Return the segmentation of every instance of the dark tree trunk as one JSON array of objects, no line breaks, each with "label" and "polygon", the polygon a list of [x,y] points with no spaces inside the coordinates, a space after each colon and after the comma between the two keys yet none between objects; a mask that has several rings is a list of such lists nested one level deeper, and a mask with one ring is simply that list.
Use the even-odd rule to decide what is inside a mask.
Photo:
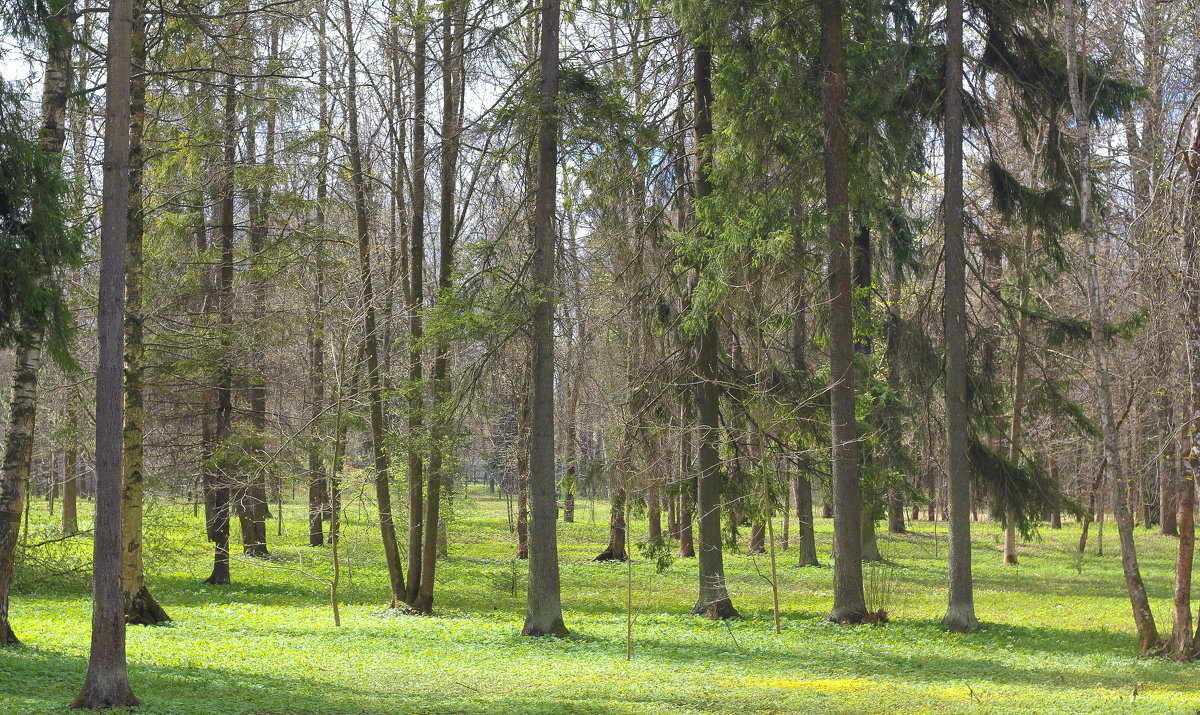
[{"label": "dark tree trunk", "polygon": [[71,708],[132,707],[140,704],[129,686],[126,662],[124,604],[121,589],[122,557],[121,495],[122,459],[122,353],[124,298],[124,270],[129,194],[129,154],[130,90],[133,3],[129,0],[113,0],[109,6],[109,20],[100,261],[100,289],[97,327],[99,348],[96,390],[96,459],[97,489],[93,557],[93,607],[90,653],[87,677],[80,693],[71,704]]},{"label": "dark tree trunk", "polygon": [[[698,340],[696,355],[695,403],[699,419],[699,437],[697,491],[697,502],[699,541],[699,595],[692,614],[704,614],[713,619],[741,618],[728,595],[724,573],[721,532],[721,488],[722,476],[718,448],[720,437],[719,393],[717,387],[719,355],[719,321],[716,316],[709,316]],[[712,165],[712,56],[709,46],[697,44],[694,48],[695,197],[698,202],[706,199],[712,192],[710,177]]]},{"label": "dark tree trunk", "polygon": [[[310,367],[310,388],[312,395],[310,439],[308,447],[308,471],[309,545],[320,546],[324,544],[323,522],[325,518],[331,519],[331,533],[333,517],[321,444],[327,434],[321,422],[325,407],[325,340],[324,309],[325,253],[323,243],[317,242],[315,256],[315,282],[313,300]],[[318,60],[319,120],[316,202],[315,212],[317,228],[323,234],[327,230],[325,207],[328,189],[326,168],[328,163],[330,114],[328,103],[328,50],[326,36],[327,8],[322,1],[319,13]]]},{"label": "dark tree trunk", "polygon": [[518,559],[528,559],[529,538],[528,523],[529,516],[528,505],[529,482],[530,428],[531,416],[529,371],[527,367],[523,384],[518,419],[517,458],[517,505],[516,528],[518,543]]},{"label": "dark tree trunk", "polygon": [[422,354],[424,299],[424,283],[426,163],[426,138],[427,84],[426,71],[427,41],[425,1],[418,0],[414,28],[414,81],[412,157],[412,212],[410,245],[408,293],[410,322],[409,330],[408,449],[408,486],[407,491],[408,521],[408,589],[405,600],[410,604],[415,602],[419,588],[424,532],[424,464],[421,434],[424,428],[424,398]]},{"label": "dark tree trunk", "polygon": [[560,8],[558,0],[544,0],[541,12],[540,90],[538,100],[537,158],[538,165],[533,238],[533,277],[535,286],[543,296],[532,310],[532,402],[530,476],[531,505],[529,576],[526,617],[522,636],[567,635],[562,615],[556,527],[558,513],[556,495],[554,434],[554,355],[555,269],[556,243],[553,222],[557,200],[558,134],[557,101],[558,97]]},{"label": "dark tree trunk", "polygon": [[857,431],[855,419],[855,385],[853,365],[853,297],[851,257],[853,249],[849,227],[848,148],[845,121],[845,65],[843,43],[843,9],[841,0],[821,0],[822,107],[824,118],[824,144],[826,209],[829,215],[829,274],[830,306],[829,337],[830,347],[834,533],[835,568],[834,573],[834,605],[829,617],[834,622],[858,623],[866,613],[863,591],[861,558],[862,554]]},{"label": "dark tree trunk", "polygon": [[[383,402],[380,372],[375,300],[372,279],[367,198],[359,138],[356,75],[357,59],[353,42],[354,34],[349,0],[343,0],[345,39],[349,63],[346,96],[348,135],[347,147],[351,166],[351,182],[353,187],[362,300],[365,314],[364,342],[367,365],[367,379],[376,502],[379,516],[381,537],[390,586],[390,608],[399,608],[405,601],[406,593],[392,513],[389,477],[389,458],[384,444],[383,423]],[[436,499],[436,493],[429,498]]]},{"label": "dark tree trunk", "polygon": [[944,328],[946,339],[945,391],[947,436],[946,441],[949,524],[949,591],[947,612],[942,622],[951,632],[974,631],[979,625],[974,610],[971,559],[970,511],[971,507],[970,478],[967,450],[968,424],[967,405],[965,259],[963,240],[963,113],[961,92],[963,52],[963,0],[948,0],[945,108],[945,266]]},{"label": "dark tree trunk", "polygon": [[[443,108],[440,219],[439,229],[440,249],[438,286],[440,304],[444,304],[452,300],[455,234],[455,186],[459,145],[459,119],[457,114],[461,84],[461,44],[456,40],[455,23],[462,32],[462,23],[457,17],[458,12],[465,12],[466,0],[456,0],[443,6]],[[449,371],[451,346],[447,335],[438,342],[433,378],[434,428],[426,494],[424,522],[427,526],[423,547],[420,586],[412,608],[421,613],[432,613],[436,560],[439,548],[445,549],[444,532],[440,511],[442,486],[449,492],[453,482],[443,476],[444,451],[449,444],[451,417],[445,413],[450,395]]]},{"label": "dark tree trunk", "polygon": [[171,620],[145,584],[142,547],[143,471],[143,379],[142,252],[144,221],[142,189],[143,167],[142,143],[145,118],[146,73],[146,27],[145,6],[142,0],[134,0],[132,31],[133,73],[131,85],[131,118],[129,130],[129,186],[125,256],[124,364],[124,401],[122,505],[123,568],[121,584],[126,624],[153,625]]},{"label": "dark tree trunk", "polygon": [[626,549],[627,533],[627,526],[625,520],[625,504],[627,496],[624,488],[619,484],[611,484],[610,489],[611,505],[610,518],[609,541],[607,547],[593,560],[598,561],[625,561],[629,558]]}]

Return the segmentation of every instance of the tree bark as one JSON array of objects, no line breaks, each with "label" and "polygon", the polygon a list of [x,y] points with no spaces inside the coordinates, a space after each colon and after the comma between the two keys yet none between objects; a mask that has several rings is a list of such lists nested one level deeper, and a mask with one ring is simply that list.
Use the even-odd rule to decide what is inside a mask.
[{"label": "tree bark", "polygon": [[[1200,474],[1200,427],[1194,419],[1188,421],[1182,433],[1182,451],[1184,455],[1185,477],[1180,490],[1177,528],[1179,537],[1173,607],[1173,627],[1168,647],[1173,658],[1180,661],[1190,660],[1196,656],[1196,634],[1192,631],[1191,595],[1195,540],[1194,520],[1196,479]],[[1200,118],[1194,122],[1192,147],[1186,156],[1189,177],[1185,212],[1182,289],[1185,312],[1184,319],[1187,337],[1187,378],[1189,389],[1189,414],[1200,415],[1200,361],[1197,357],[1200,346],[1200,220],[1195,213],[1200,210]]]},{"label": "tree bark", "polygon": [[[367,379],[375,490],[382,542],[389,580],[391,608],[398,608],[405,603],[406,593],[402,565],[400,560],[392,512],[389,478],[389,462],[383,436],[383,404],[380,373],[375,301],[372,279],[367,198],[359,136],[357,96],[357,60],[354,44],[353,24],[349,0],[343,0],[345,39],[349,64],[346,97],[348,133],[348,151],[351,167],[351,181],[354,193],[355,218],[364,320],[364,339],[367,364]],[[436,492],[430,498],[437,498]]]},{"label": "tree bark", "polygon": [[537,300],[532,312],[532,403],[530,475],[531,506],[529,577],[526,620],[521,633],[526,636],[567,635],[562,615],[556,527],[558,513],[556,494],[554,432],[554,330],[556,241],[553,222],[557,202],[558,130],[559,29],[560,19],[559,0],[543,0],[541,15],[540,85],[538,103],[537,154],[538,165],[533,240],[533,277]]},{"label": "tree bark", "polygon": [[126,662],[124,606],[121,590],[122,556],[121,491],[122,461],[122,347],[124,303],[124,270],[129,194],[129,145],[131,52],[133,3],[129,0],[111,0],[109,7],[107,72],[100,261],[99,305],[97,321],[98,341],[95,454],[97,482],[93,556],[93,607],[89,666],[83,689],[71,704],[70,708],[132,707],[140,704],[129,686]]},{"label": "tree bark", "polygon": [[[326,477],[322,446],[327,433],[322,422],[325,406],[325,332],[324,311],[325,255],[323,240],[315,245],[314,268],[315,273],[310,351],[311,429],[308,447],[308,470],[309,546],[324,545],[323,520],[330,518],[332,536],[334,515],[331,508],[329,489],[330,478]],[[330,122],[328,78],[328,47],[326,37],[327,7],[323,1],[319,9],[318,48],[318,86],[319,96],[317,181],[315,215],[317,227],[323,238],[327,229],[325,207],[328,189],[327,167],[329,152],[329,132]]]},{"label": "tree bark", "polygon": [[843,8],[841,0],[821,0],[822,107],[824,118],[825,201],[829,220],[829,282],[830,300],[829,338],[830,348],[834,532],[834,604],[828,619],[835,622],[858,623],[866,613],[862,576],[861,518],[853,359],[853,295],[851,258],[853,249],[849,226],[849,176],[846,119],[845,63],[843,43]]},{"label": "tree bark", "polygon": [[947,0],[947,40],[945,110],[945,240],[945,293],[944,326],[946,345],[946,446],[949,523],[949,591],[947,612],[942,622],[951,632],[974,631],[979,625],[975,615],[971,566],[970,510],[971,506],[970,479],[967,449],[968,427],[967,404],[965,261],[963,238],[963,113],[961,92],[963,53],[963,0]]},{"label": "tree bark", "polygon": [[[719,319],[710,314],[698,339],[696,353],[695,403],[699,419],[698,427],[699,437],[697,488],[699,579],[699,596],[691,613],[707,615],[711,619],[741,618],[728,595],[724,571],[721,532],[721,490],[722,474],[718,448],[720,437],[719,393],[717,387],[719,356]],[[712,55],[708,45],[695,44],[693,54],[694,79],[695,195],[697,201],[702,201],[712,193],[711,183],[713,126]]]},{"label": "tree bark", "polygon": [[[460,122],[458,111],[462,78],[461,49],[456,38],[455,25],[462,31],[462,24],[456,14],[466,11],[466,0],[454,0],[443,5],[443,100],[441,190],[439,235],[440,243],[438,290],[440,304],[444,305],[453,299],[453,279],[455,234],[455,185],[459,150]],[[433,391],[434,417],[424,522],[428,526],[424,538],[420,586],[413,607],[420,613],[432,613],[434,583],[439,538],[442,528],[440,512],[442,485],[450,486],[450,480],[443,478],[444,450],[448,447],[451,429],[451,416],[447,414],[450,391],[449,376],[450,350],[449,333],[442,329],[434,364]]]},{"label": "tree bark", "polygon": [[77,506],[78,464],[78,408],[77,399],[73,394],[68,402],[67,426],[67,447],[64,453],[64,480],[61,504],[61,528],[64,535],[71,535],[78,532]]},{"label": "tree bark", "polygon": [[414,28],[414,83],[412,157],[412,210],[409,265],[408,310],[410,317],[409,335],[408,438],[408,588],[406,602],[415,603],[421,580],[424,530],[424,454],[423,440],[425,400],[423,382],[422,342],[424,335],[424,276],[426,184],[426,139],[427,81],[426,77],[427,39],[424,0],[418,0]]},{"label": "tree bark", "polygon": [[124,411],[121,510],[122,517],[123,563],[121,584],[126,624],[153,625],[171,620],[145,584],[142,551],[143,467],[143,375],[142,250],[144,227],[143,192],[143,158],[142,143],[145,119],[146,70],[146,21],[144,0],[134,0],[131,44],[133,65],[129,134],[129,185],[124,285],[125,303],[123,322],[124,348]]},{"label": "tree bark", "polygon": [[1082,96],[1076,46],[1076,9],[1074,3],[1065,4],[1066,14],[1066,46],[1069,93],[1080,153],[1079,205],[1081,214],[1080,230],[1086,249],[1088,300],[1090,309],[1092,346],[1096,364],[1096,386],[1106,459],[1114,479],[1114,509],[1121,546],[1122,564],[1138,634],[1138,653],[1143,655],[1159,645],[1159,637],[1139,569],[1133,535],[1132,517],[1127,504],[1125,475],[1118,447],[1118,429],[1112,403],[1104,341],[1104,317],[1101,304],[1097,262],[1096,238],[1093,233],[1091,171],[1090,118]]}]

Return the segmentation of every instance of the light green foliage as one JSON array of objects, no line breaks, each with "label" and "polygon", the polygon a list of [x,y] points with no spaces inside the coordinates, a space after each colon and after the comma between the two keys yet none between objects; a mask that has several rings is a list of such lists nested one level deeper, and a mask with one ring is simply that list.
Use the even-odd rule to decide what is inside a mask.
[{"label": "light green foliage", "polygon": [[[624,566],[589,561],[607,537],[607,512],[589,524],[586,499],[579,500],[579,523],[559,525],[564,601],[573,636],[564,640],[520,638],[524,592],[511,593],[512,549],[503,503],[477,490],[473,499],[456,498],[458,518],[450,527],[451,556],[439,569],[439,609],[435,617],[381,616],[388,589],[370,505],[348,500],[343,528],[342,628],[333,628],[323,581],[330,573],[330,550],[308,548],[304,504],[285,504],[285,533],[269,562],[236,560],[231,587],[202,586],[209,564],[200,521],[187,505],[162,506],[148,522],[149,580],[176,620],[170,627],[129,629],[130,676],[147,713],[463,713],[1036,712],[1193,712],[1200,704],[1196,666],[1132,656],[1134,638],[1117,555],[1083,557],[1081,574],[1075,571],[1078,525],[1042,532],[1043,539],[1026,547],[1019,571],[994,560],[994,526],[976,525],[976,607],[986,626],[980,634],[950,635],[937,626],[945,595],[945,525],[914,522],[905,536],[886,536],[889,625],[848,627],[827,624],[832,572],[827,568],[781,567],[782,635],[773,635],[765,556],[726,554],[728,586],[747,620],[722,624],[687,615],[695,598],[696,560],[680,559],[661,574],[649,559],[633,565],[634,660],[625,663]],[[90,596],[78,585],[24,589],[17,583],[12,615],[28,648],[0,650],[0,713],[60,712],[86,669]],[[1174,541],[1139,530],[1138,545],[1153,607],[1164,616],[1169,606]],[[818,551],[828,554],[832,524],[817,520]],[[39,502],[33,521],[50,523]],[[83,536],[71,542],[75,549],[91,548]],[[645,523],[633,524],[633,537],[644,533]]]}]

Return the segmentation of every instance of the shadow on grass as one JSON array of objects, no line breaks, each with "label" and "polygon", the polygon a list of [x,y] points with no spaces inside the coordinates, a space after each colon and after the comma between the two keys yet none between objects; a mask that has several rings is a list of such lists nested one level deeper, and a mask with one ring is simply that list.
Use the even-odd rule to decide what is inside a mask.
[{"label": "shadow on grass", "polygon": [[[430,692],[406,692],[395,686],[388,688],[348,680],[331,687],[329,683],[302,677],[285,677],[210,666],[166,667],[134,661],[130,666],[131,687],[143,703],[137,713],[206,714],[215,712],[268,714],[437,712],[442,713],[560,713],[566,711],[588,715],[612,712],[602,696],[589,703],[576,698],[567,699],[537,692],[520,692],[522,688],[484,690],[467,683],[453,682]],[[43,649],[0,649],[0,708],[7,712],[61,712],[78,692],[86,676],[87,660]]]}]

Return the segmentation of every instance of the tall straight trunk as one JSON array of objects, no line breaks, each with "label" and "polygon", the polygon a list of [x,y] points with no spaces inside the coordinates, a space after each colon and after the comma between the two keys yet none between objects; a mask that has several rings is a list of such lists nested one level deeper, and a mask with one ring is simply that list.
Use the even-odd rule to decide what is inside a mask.
[{"label": "tall straight trunk", "polygon": [[[855,299],[852,314],[855,318],[856,326],[854,344],[854,353],[868,359],[875,349],[872,334],[874,329],[870,314],[871,308],[870,299],[865,297],[870,293],[873,281],[870,228],[861,215],[856,215],[855,221],[860,225],[854,235],[854,249],[852,261],[852,281]],[[861,557],[864,562],[877,562],[883,560],[878,545],[875,523],[880,511],[880,495],[874,485],[860,484],[861,518],[860,526],[861,540]],[[879,458],[878,452],[867,443],[858,448],[860,458],[867,465]]]},{"label": "tall straight trunk", "polygon": [[[1018,277],[1018,296],[1019,310],[1016,328],[1016,344],[1013,373],[1012,412],[1009,436],[1009,462],[1014,465],[1020,465],[1022,442],[1022,414],[1025,404],[1026,382],[1025,374],[1028,348],[1027,334],[1028,330],[1028,305],[1030,297],[1030,272],[1027,267],[1034,248],[1034,231],[1032,225],[1026,227],[1023,246],[1014,269]],[[1004,564],[1018,564],[1015,516],[1010,512],[1005,515]],[[1032,174],[1036,180],[1040,158],[1040,136],[1039,147],[1035,151]]]},{"label": "tall straight trunk", "polygon": [[64,478],[61,505],[61,530],[64,535],[71,535],[78,532],[77,506],[78,464],[78,408],[77,399],[73,394],[68,401],[67,425],[67,447],[64,453]]},{"label": "tall straight trunk", "polygon": [[[455,235],[455,191],[460,131],[458,112],[461,83],[461,48],[456,40],[455,25],[462,31],[459,13],[465,13],[467,0],[454,0],[443,6],[443,100],[442,145],[438,281],[439,305],[452,301]],[[422,554],[421,579],[417,597],[411,605],[420,613],[432,612],[434,583],[441,521],[440,512],[442,485],[444,481],[449,486],[449,480],[443,480],[444,450],[448,447],[451,428],[451,417],[446,412],[450,394],[449,373],[450,353],[449,332],[442,330],[434,363],[433,386],[434,418],[424,520],[426,526]]]},{"label": "tall straight trunk", "polygon": [[[1174,424],[1174,407],[1173,390],[1165,384],[1158,392],[1156,409],[1158,418],[1159,452],[1156,462],[1159,486],[1160,534],[1166,536],[1178,536],[1178,496],[1182,491],[1176,478]],[[1164,339],[1159,339],[1159,364],[1162,368],[1160,375],[1169,374],[1171,362]]]},{"label": "tall straight trunk", "polygon": [[[805,247],[801,237],[798,233],[794,238],[794,318],[792,336],[792,368],[799,374],[807,376],[809,371],[806,353],[808,338],[806,319],[807,303],[805,296]],[[798,563],[800,567],[819,566],[815,540],[812,485],[808,478],[800,474],[798,465],[792,480],[792,495],[796,510]]]},{"label": "tall straight trunk", "polygon": [[1085,244],[1088,273],[1087,287],[1091,321],[1092,347],[1096,362],[1096,386],[1105,453],[1114,484],[1114,509],[1121,546],[1122,564],[1138,634],[1138,654],[1145,653],[1158,645],[1159,637],[1139,569],[1133,535],[1132,516],[1127,505],[1126,484],[1118,443],[1117,427],[1110,390],[1104,332],[1104,318],[1099,291],[1096,240],[1093,230],[1091,170],[1090,119],[1081,91],[1076,42],[1076,7],[1069,1],[1065,6],[1066,12],[1068,89],[1078,137],[1080,158],[1079,203],[1081,215],[1080,231]]},{"label": "tall straight trunk", "polygon": [[652,541],[662,539],[662,527],[661,523],[662,505],[660,487],[656,474],[649,474],[650,483],[647,487],[647,503],[648,537]]},{"label": "tall straight trunk", "polygon": [[124,346],[124,401],[122,505],[123,569],[121,583],[126,624],[152,625],[171,620],[145,585],[142,546],[143,475],[143,376],[142,249],[144,228],[142,139],[144,134],[146,81],[145,62],[146,21],[144,0],[134,0],[132,35],[133,69],[131,94],[129,137],[129,186],[125,256],[125,308],[123,322]]},{"label": "tall straight trunk", "polygon": [[[14,349],[12,396],[5,433],[3,464],[0,468],[0,646],[19,643],[8,624],[9,595],[22,514],[24,510],[32,459],[37,397],[38,373],[42,350],[42,327],[22,318],[22,328],[26,334]],[[69,1],[51,2],[50,13],[44,20],[47,33],[47,57],[44,76],[40,133],[41,150],[60,162],[66,134],[66,107],[72,67],[73,34],[76,15],[74,3]]]},{"label": "tall straight trunk", "polygon": [[[310,389],[312,394],[310,439],[308,447],[309,482],[308,487],[309,523],[309,542],[311,546],[320,546],[324,544],[323,522],[327,515],[331,520],[331,535],[334,516],[330,507],[329,480],[326,476],[322,454],[322,442],[327,435],[320,422],[325,408],[325,369],[324,358],[325,346],[324,303],[325,261],[324,240],[316,242],[315,266],[310,363]],[[327,7],[323,1],[319,10],[318,59],[319,120],[316,202],[316,225],[323,238],[327,227],[325,210],[328,188],[326,168],[328,163],[330,116],[328,101],[328,48],[326,36]]]},{"label": "tall straight trunk", "polygon": [[694,419],[691,400],[686,394],[681,397],[681,428],[679,461],[680,477],[682,487],[679,498],[678,519],[679,557],[684,558],[695,558],[695,550],[693,520],[697,486],[695,474],[692,469],[692,426]]},{"label": "tall straight trunk", "polygon": [[[243,551],[247,556],[267,557],[266,520],[268,514],[266,434],[266,410],[267,396],[265,355],[262,337],[255,339],[250,358],[251,366],[249,378],[249,406],[251,427],[254,432],[251,443],[253,472],[248,482],[243,507]],[[274,101],[267,99],[264,167],[265,180],[261,189],[251,188],[249,244],[251,267],[252,324],[256,327],[255,335],[261,335],[267,295],[263,252],[272,210],[272,184],[274,178],[275,130],[276,124]],[[272,27],[268,41],[268,62],[274,63],[278,52],[278,29]],[[247,141],[252,166],[257,162],[254,138],[257,132],[256,122],[249,122]],[[274,87],[267,83],[261,91],[266,97],[272,97]]]},{"label": "tall straight trunk", "polygon": [[367,379],[375,489],[381,536],[390,585],[390,608],[398,608],[406,602],[404,575],[400,559],[392,513],[389,477],[389,462],[384,443],[383,424],[383,403],[379,363],[378,336],[375,301],[372,278],[367,197],[359,136],[357,96],[357,59],[354,46],[353,24],[349,0],[343,0],[342,6],[349,67],[346,94],[348,137],[347,147],[351,166],[351,179],[354,195],[355,217],[362,302],[364,313],[364,338],[367,367]]},{"label": "tall straight trunk", "polygon": [[226,72],[224,88],[224,148],[218,188],[220,255],[217,283],[216,298],[220,331],[220,350],[216,391],[216,412],[210,440],[206,440],[206,522],[209,540],[214,543],[214,568],[206,582],[215,585],[230,584],[229,544],[230,530],[231,488],[234,482],[233,463],[227,455],[226,441],[232,436],[232,355],[233,289],[234,193],[237,116],[236,80],[233,72]]},{"label": "tall straight trunk", "polygon": [[109,4],[107,73],[100,260],[99,300],[97,321],[98,353],[95,451],[97,482],[93,556],[93,604],[90,655],[87,675],[80,693],[71,704],[72,708],[130,707],[140,704],[129,686],[126,661],[124,606],[121,590],[122,558],[121,490],[122,464],[122,350],[124,299],[124,271],[129,195],[129,163],[130,81],[132,61],[132,0],[113,0]]},{"label": "tall straight trunk", "polygon": [[967,448],[968,438],[966,340],[965,256],[963,241],[963,113],[961,88],[963,55],[963,0],[947,0],[945,120],[945,192],[944,196],[945,234],[944,242],[945,264],[944,328],[946,345],[946,365],[945,369],[947,502],[949,527],[948,567],[949,585],[947,612],[942,622],[951,632],[973,631],[979,627],[974,608],[971,561],[970,511],[971,507],[970,478]]},{"label": "tall straight trunk", "polygon": [[421,434],[424,428],[424,412],[425,408],[422,353],[424,298],[424,283],[426,163],[425,159],[427,90],[426,71],[427,41],[424,0],[417,1],[414,49],[414,81],[412,156],[412,211],[410,245],[408,298],[409,330],[408,443],[408,486],[407,490],[408,522],[408,589],[405,602],[414,603],[421,583],[422,551],[424,532],[424,461]]},{"label": "tall straight trunk", "polygon": [[[1191,595],[1195,539],[1194,511],[1195,507],[1195,484],[1200,472],[1200,425],[1191,419],[1182,431],[1182,451],[1185,456],[1186,477],[1180,490],[1177,529],[1179,535],[1173,609],[1173,627],[1169,648],[1173,658],[1183,661],[1196,656],[1196,634],[1192,632]],[[1189,412],[1193,415],[1200,414],[1200,362],[1196,355],[1200,347],[1200,218],[1195,213],[1200,210],[1200,120],[1196,120],[1193,130],[1193,141],[1187,160],[1189,176],[1184,235],[1184,268],[1181,286],[1185,305],[1185,324],[1187,332],[1187,377],[1189,388]]]},{"label": "tall straight trunk", "polygon": [[529,555],[529,506],[528,501],[529,487],[530,427],[531,420],[530,379],[528,364],[525,368],[521,394],[519,402],[516,466],[517,509],[516,520],[516,530],[518,542],[517,559],[527,559]]},{"label": "tall straight trunk", "polygon": [[532,357],[530,489],[531,510],[529,576],[526,619],[521,633],[526,636],[567,635],[562,615],[556,527],[557,517],[554,435],[554,337],[556,240],[553,222],[557,200],[558,132],[557,101],[558,97],[560,0],[543,0],[541,14],[540,88],[538,102],[537,157],[538,163],[532,258],[534,286],[538,301],[532,308]]},{"label": "tall straight trunk", "polygon": [[862,574],[861,512],[859,490],[859,461],[855,412],[855,383],[853,365],[854,335],[852,270],[851,259],[853,251],[848,215],[849,191],[848,147],[845,120],[846,113],[845,66],[842,23],[843,11],[841,0],[821,0],[822,107],[824,118],[824,146],[826,207],[829,217],[830,358],[834,528],[834,603],[829,619],[835,622],[859,623],[866,613]]},{"label": "tall straight trunk", "polygon": [[[719,318],[709,315],[697,342],[696,360],[695,401],[698,414],[699,446],[698,450],[697,503],[699,574],[699,595],[692,614],[704,614],[713,619],[741,618],[728,595],[724,571],[721,532],[721,467],[718,449],[720,433],[719,393],[717,387],[719,356]],[[711,194],[712,146],[713,127],[712,54],[708,45],[696,44],[693,49],[695,158],[694,181],[696,201],[702,201]]]}]

